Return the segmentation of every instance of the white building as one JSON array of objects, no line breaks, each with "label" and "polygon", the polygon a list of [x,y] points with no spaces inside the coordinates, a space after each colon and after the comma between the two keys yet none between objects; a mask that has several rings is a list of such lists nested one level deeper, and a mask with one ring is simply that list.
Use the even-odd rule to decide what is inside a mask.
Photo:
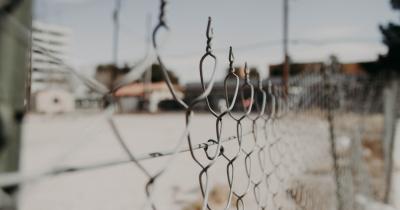
[{"label": "white building", "polygon": [[55,25],[52,25],[36,21],[33,21],[32,30],[32,45],[31,82],[32,104],[36,111],[50,113],[56,113],[69,112],[73,110],[73,106],[75,102],[72,92],[72,74],[62,65],[58,62],[55,58],[68,62],[69,58],[69,48],[71,40],[71,31],[67,28]]},{"label": "white building", "polygon": [[[56,60],[43,53],[43,50],[52,55],[65,61],[68,61],[69,57],[69,47],[71,39],[71,31],[67,28],[59,26],[42,23],[43,22],[33,21],[32,38],[32,92],[35,92],[53,86],[70,89],[70,79],[71,75],[63,66],[58,64]],[[40,48],[36,47],[40,45]]]}]

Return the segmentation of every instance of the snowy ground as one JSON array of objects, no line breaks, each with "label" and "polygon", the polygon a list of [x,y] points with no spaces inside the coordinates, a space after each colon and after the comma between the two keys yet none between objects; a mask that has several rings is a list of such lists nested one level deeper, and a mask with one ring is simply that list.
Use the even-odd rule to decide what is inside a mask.
[{"label": "snowy ground", "polygon": [[[53,116],[33,115],[28,115],[24,128],[22,170],[24,174],[33,174],[62,166],[78,166],[115,160],[124,160],[129,159],[115,139],[105,118],[99,114],[80,114]],[[42,209],[63,210],[93,209],[100,210],[117,210],[140,209],[146,200],[144,189],[147,178],[135,165],[129,163],[105,168],[43,178],[24,185],[19,198],[20,210]],[[287,190],[290,183],[306,183],[313,179],[312,185],[300,186],[305,195],[314,196],[303,205],[316,204],[323,201],[329,207],[333,201],[332,180],[328,173],[331,162],[328,155],[329,148],[327,143],[326,124],[317,119],[306,117],[290,117],[284,122],[290,132],[282,130],[282,126],[277,128],[278,136],[284,137],[290,146],[280,145],[279,149],[286,157],[277,157],[283,162],[268,182],[271,191]],[[172,149],[184,128],[184,113],[165,113],[155,115],[143,114],[121,115],[115,117],[116,124],[122,135],[135,155],[139,155]],[[198,174],[200,170],[187,152],[178,155],[175,162],[167,162],[168,158],[159,158],[144,161],[145,167],[154,172],[166,164],[170,164],[169,170],[157,180],[154,196],[158,209],[195,209],[188,206],[196,206],[201,198],[198,183]],[[194,117],[191,131],[194,143],[204,143],[210,138],[215,139],[215,119],[205,114],[199,114]],[[212,189],[225,195],[227,189],[226,166],[228,161],[220,160],[210,170]],[[247,181],[243,164],[238,164],[235,176],[235,190],[243,192]],[[235,135],[236,129],[235,122],[226,118],[223,122],[223,138]],[[231,141],[224,146],[229,155],[229,151],[237,151],[237,141]],[[246,201],[246,209],[253,209],[253,193],[249,192]],[[279,182],[277,174],[286,177],[285,187]],[[250,121],[245,121],[243,130],[247,131],[250,127]],[[294,197],[292,203],[305,202]],[[253,179],[261,177],[254,172]],[[243,140],[251,143],[250,136]],[[253,164],[257,163],[257,159],[252,159]],[[314,189],[306,193],[310,186]],[[291,170],[292,176],[285,170]],[[270,206],[274,202],[266,201]],[[182,147],[187,147],[186,140]],[[245,162],[242,156],[239,161]],[[317,177],[313,174],[322,174]],[[292,147],[289,152],[287,147]],[[307,171],[308,175],[303,174]]]}]

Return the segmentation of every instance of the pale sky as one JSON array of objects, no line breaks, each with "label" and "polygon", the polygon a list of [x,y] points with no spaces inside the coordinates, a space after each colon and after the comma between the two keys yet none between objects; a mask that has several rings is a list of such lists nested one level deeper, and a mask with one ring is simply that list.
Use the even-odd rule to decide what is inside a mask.
[{"label": "pale sky", "polygon": [[[213,47],[219,60],[218,69],[218,78],[224,76],[228,61],[227,56],[229,45],[233,46],[237,64],[243,65],[246,60],[252,66],[257,67],[264,76],[269,64],[281,62],[283,58],[281,41],[282,33],[282,0],[168,0],[166,19],[171,29],[163,50],[164,59],[167,65],[176,72],[183,82],[198,81],[198,62],[205,49],[205,32],[208,16],[213,17],[214,36]],[[336,54],[342,62],[375,60],[378,55],[386,52],[386,48],[381,42],[381,36],[377,25],[400,19],[398,15],[392,11],[388,0],[290,0],[290,39],[294,41],[290,46],[290,55],[295,62],[312,61],[326,61],[330,54]],[[36,0],[35,11],[35,18],[44,22],[65,26],[71,29],[73,36],[71,47],[71,63],[78,68],[91,73],[97,64],[112,62],[112,12],[114,8],[114,0]],[[133,62],[142,58],[145,50],[146,16],[151,15],[154,26],[158,13],[159,0],[122,0],[119,58],[120,63]]]}]

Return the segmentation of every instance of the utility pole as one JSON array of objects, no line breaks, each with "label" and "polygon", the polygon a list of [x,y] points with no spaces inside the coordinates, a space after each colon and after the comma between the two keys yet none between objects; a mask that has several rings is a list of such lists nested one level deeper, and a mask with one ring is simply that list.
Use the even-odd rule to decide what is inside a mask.
[{"label": "utility pole", "polygon": [[119,20],[121,5],[121,0],[116,0],[115,3],[115,8],[113,14],[113,23],[114,27],[113,32],[113,62],[116,66],[117,65],[118,59],[118,55],[119,37],[119,31],[120,29]]},{"label": "utility pole", "polygon": [[[32,20],[32,0],[21,0],[17,1],[6,1],[6,4],[0,7],[0,173],[18,172],[19,168],[21,130],[21,126],[24,114],[26,110],[26,85],[29,68],[30,50],[30,37],[29,30],[21,30],[21,27],[30,29]],[[18,185],[12,187],[0,189],[0,209],[8,209],[13,210],[17,209],[16,193],[18,189]]]},{"label": "utility pole", "polygon": [[285,96],[289,95],[288,94],[289,87],[288,83],[289,77],[290,68],[288,50],[288,42],[289,36],[288,38],[289,28],[289,4],[288,0],[283,0],[283,50],[284,60],[282,76],[282,80],[284,91]]}]

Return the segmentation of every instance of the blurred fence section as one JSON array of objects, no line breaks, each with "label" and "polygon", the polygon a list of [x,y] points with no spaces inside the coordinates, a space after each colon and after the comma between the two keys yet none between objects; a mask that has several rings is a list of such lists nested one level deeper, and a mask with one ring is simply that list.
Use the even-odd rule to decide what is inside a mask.
[{"label": "blurred fence section", "polygon": [[[332,63],[324,68],[321,73],[311,73],[298,76],[299,79],[293,80],[292,87],[299,90],[293,100],[298,113],[306,113],[316,108],[321,110],[329,125],[329,138],[333,163],[332,172],[335,178],[335,185],[337,209],[366,209],[371,208],[373,202],[388,203],[392,186],[393,160],[394,130],[387,128],[394,127],[397,119],[399,102],[398,81],[396,77],[391,78],[383,73],[376,75],[353,76],[342,74],[340,63]],[[384,95],[385,91],[391,93]]]}]

